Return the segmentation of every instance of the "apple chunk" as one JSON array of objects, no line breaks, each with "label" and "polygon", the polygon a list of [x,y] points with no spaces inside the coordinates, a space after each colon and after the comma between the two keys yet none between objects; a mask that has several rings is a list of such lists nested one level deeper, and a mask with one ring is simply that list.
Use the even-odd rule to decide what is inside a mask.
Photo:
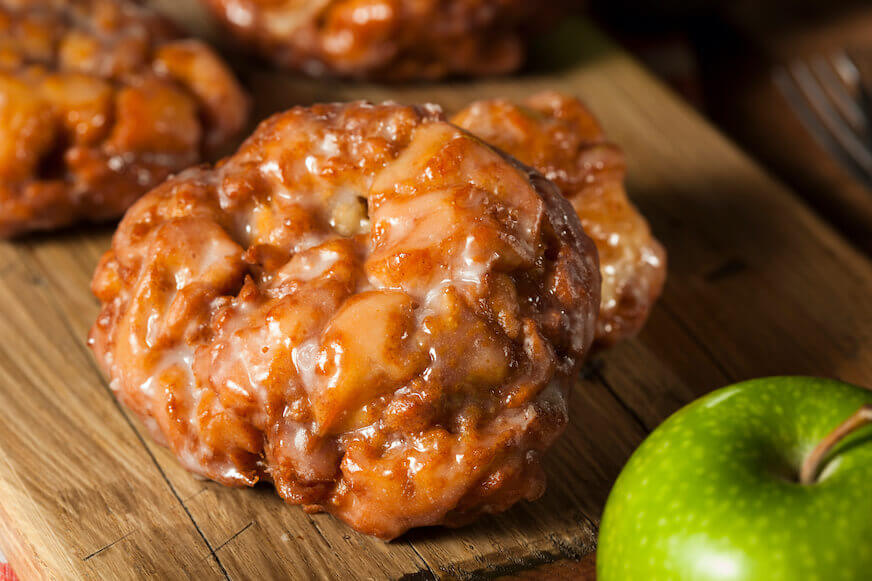
[{"label": "apple chunk", "polygon": [[413,299],[405,293],[396,291],[370,291],[356,295],[347,301],[325,329],[318,359],[318,374],[321,381],[319,392],[312,397],[312,407],[318,432],[323,433],[353,428],[355,416],[361,407],[381,395],[398,389],[421,370],[428,360],[426,350],[416,342],[414,334],[416,323]]}]

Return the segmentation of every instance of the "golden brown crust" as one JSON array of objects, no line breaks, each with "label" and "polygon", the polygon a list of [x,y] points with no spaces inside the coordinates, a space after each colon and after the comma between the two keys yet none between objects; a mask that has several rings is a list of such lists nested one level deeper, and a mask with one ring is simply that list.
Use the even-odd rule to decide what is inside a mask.
[{"label": "golden brown crust", "polygon": [[596,253],[569,205],[550,182],[444,120],[438,108],[356,103],[294,109],[265,121],[235,154],[215,168],[192,169],[153,190],[129,209],[95,275],[92,288],[103,306],[90,341],[119,398],[140,416],[159,440],[168,444],[187,468],[226,484],[244,486],[271,479],[282,498],[312,510],[327,510],[358,530],[393,539],[411,527],[438,524],[460,525],[482,514],[502,511],[521,499],[535,500],[545,487],[539,458],[566,426],[568,387],[593,339],[600,284]]},{"label": "golden brown crust", "polygon": [[603,281],[601,309],[597,332],[597,344],[603,347],[636,333],[642,326],[662,290],[666,273],[666,252],[651,233],[647,223],[628,198],[623,184],[625,169],[623,155],[617,147],[608,143],[598,123],[586,107],[575,98],[549,92],[536,95],[519,105],[498,99],[474,103],[453,118],[453,122],[536,169],[555,183],[573,205],[587,234],[593,239],[598,249]]},{"label": "golden brown crust", "polygon": [[398,81],[414,79],[437,79],[448,76],[477,76],[509,73],[519,69],[524,59],[528,37],[545,26],[564,11],[564,0],[540,2],[533,0],[203,0],[237,37],[280,66],[316,76],[325,75]]},{"label": "golden brown crust", "polygon": [[0,0],[0,237],[63,226],[82,219],[96,221],[117,217],[138,197],[172,173],[194,164],[226,143],[245,125],[248,100],[224,63],[207,46],[193,40],[177,40],[170,25],[155,14],[127,0]]}]

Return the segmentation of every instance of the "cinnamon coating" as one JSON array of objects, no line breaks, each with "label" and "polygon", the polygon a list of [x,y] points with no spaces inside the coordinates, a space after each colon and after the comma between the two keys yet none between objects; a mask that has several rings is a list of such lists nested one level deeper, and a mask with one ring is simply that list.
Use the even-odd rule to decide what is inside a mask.
[{"label": "cinnamon coating", "polygon": [[596,337],[597,345],[608,346],[639,331],[661,292],[666,274],[666,252],[652,234],[646,221],[629,200],[624,187],[625,164],[621,150],[607,142],[599,123],[578,99],[551,92],[534,95],[519,105],[500,99],[476,102],[455,116],[451,121],[536,169],[556,184],[575,209],[586,233],[593,239],[598,250],[602,277],[601,307]]},{"label": "cinnamon coating", "polygon": [[199,162],[222,147],[245,125],[248,108],[248,99],[226,66],[210,48],[198,41],[178,39],[169,23],[145,8],[126,0],[0,0],[0,237],[59,227],[81,220],[100,221],[120,216],[130,203],[171,174]]},{"label": "cinnamon coating", "polygon": [[569,386],[593,340],[599,303],[600,276],[595,248],[583,231],[571,206],[548,180],[446,121],[436,106],[373,105],[362,103],[296,108],[266,120],[236,153],[213,168],[193,168],[155,188],[128,211],[95,274],[92,289],[103,305],[89,341],[118,398],[141,418],[157,440],[169,446],[188,469],[233,487],[271,480],[285,501],[332,513],[359,531],[390,540],[412,527],[440,524],[457,526],[541,495],[545,484],[540,457],[566,427]]},{"label": "cinnamon coating", "polygon": [[279,66],[315,76],[323,75],[396,81],[419,79],[433,80],[449,76],[478,76],[511,73],[523,64],[528,38],[545,28],[565,11],[566,0],[539,2],[532,0],[202,0],[244,44],[250,45]]}]

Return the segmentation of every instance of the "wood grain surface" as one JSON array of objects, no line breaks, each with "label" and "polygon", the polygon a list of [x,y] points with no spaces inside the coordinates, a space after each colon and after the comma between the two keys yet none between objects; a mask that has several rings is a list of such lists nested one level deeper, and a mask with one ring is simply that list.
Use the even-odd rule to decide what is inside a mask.
[{"label": "wood grain surface", "polygon": [[[439,102],[451,110],[484,96],[520,97],[544,89],[564,90],[584,98],[628,155],[630,192],[671,254],[666,293],[640,336],[592,359],[571,397],[571,425],[547,458],[549,486],[544,498],[459,530],[436,528],[415,531],[389,544],[356,533],[326,515],[311,515],[283,503],[270,488],[232,489],[192,477],[116,403],[85,345],[85,337],[98,309],[87,287],[96,261],[109,244],[111,228],[87,228],[0,244],[0,545],[22,578],[256,578],[331,579],[525,578],[591,575],[597,522],[613,479],[644,435],[685,402],[731,381],[768,374],[818,374],[872,384],[872,266],[782,187],[584,21],[572,21],[546,40],[537,52],[535,71],[512,79],[404,87],[355,85],[294,79],[233,56],[254,95],[258,116],[306,102],[360,98]],[[175,16],[209,33],[190,3],[161,1]]]}]

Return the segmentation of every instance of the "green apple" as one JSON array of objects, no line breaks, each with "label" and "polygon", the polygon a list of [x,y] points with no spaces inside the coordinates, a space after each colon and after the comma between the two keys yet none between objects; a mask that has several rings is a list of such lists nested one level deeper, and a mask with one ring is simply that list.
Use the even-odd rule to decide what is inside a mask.
[{"label": "green apple", "polygon": [[597,581],[740,580],[790,581],[872,580],[872,425],[872,391],[837,381],[800,377],[775,377],[744,382],[716,391],[678,411],[648,437],[628,461],[609,496],[601,523],[597,561]]}]

